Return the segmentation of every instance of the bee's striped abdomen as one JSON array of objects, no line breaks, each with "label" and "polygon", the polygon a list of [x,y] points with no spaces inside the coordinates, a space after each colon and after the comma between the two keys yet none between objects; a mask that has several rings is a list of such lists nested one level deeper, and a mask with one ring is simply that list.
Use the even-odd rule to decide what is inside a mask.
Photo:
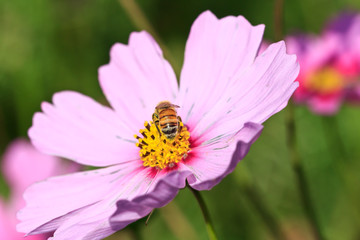
[{"label": "bee's striped abdomen", "polygon": [[177,115],[175,110],[171,108],[166,108],[168,109],[161,109],[159,112],[159,122],[160,128],[162,132],[167,138],[172,139],[176,136],[178,129],[178,122]]}]

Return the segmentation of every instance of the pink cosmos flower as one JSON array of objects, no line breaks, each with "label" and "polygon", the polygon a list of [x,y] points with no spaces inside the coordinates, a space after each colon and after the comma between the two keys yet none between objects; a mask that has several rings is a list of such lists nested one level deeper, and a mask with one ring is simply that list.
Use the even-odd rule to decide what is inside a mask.
[{"label": "pink cosmos flower", "polygon": [[360,38],[360,16],[352,13],[345,13],[330,21],[321,36],[300,35],[288,37],[286,41],[288,48],[288,52],[297,55],[301,66],[301,70],[298,79],[300,86],[295,92],[294,99],[297,103],[306,103],[314,113],[326,115],[331,115],[337,112],[343,101],[360,102],[360,84],[359,80],[360,72],[360,48],[359,44]]},{"label": "pink cosmos flower", "polygon": [[[55,94],[52,103],[42,103],[42,113],[36,113],[29,134],[34,145],[43,152],[71,159],[79,163],[104,168],[51,178],[31,186],[24,194],[27,206],[19,212],[18,217],[22,221],[18,226],[18,231],[33,234],[55,231],[53,239],[101,239],[123,228],[132,222],[147,215],[155,208],[159,208],[169,203],[187,183],[196,190],[209,190],[230,173],[245,155],[262,130],[262,123],[272,115],[284,108],[299,83],[294,81],[298,74],[299,68],[295,56],[286,55],[285,43],[279,42],[272,45],[256,58],[262,38],[264,25],[253,26],[242,16],[218,19],[208,10],[197,18],[193,25],[186,45],[184,65],[181,74],[179,88],[174,73],[168,62],[164,59],[160,48],[147,32],[131,33],[128,45],[116,44],[111,49],[110,63],[99,69],[100,84],[112,108],[100,105],[90,98],[79,93],[66,91]],[[158,103],[166,100],[181,107],[176,110],[181,119],[175,139],[170,140],[158,130],[151,117]]]},{"label": "pink cosmos flower", "polygon": [[[68,169],[63,166],[58,158],[40,153],[29,143],[25,140],[20,139],[11,143],[5,153],[2,163],[2,171],[11,188],[11,195],[9,201],[6,201],[0,198],[0,239],[9,240],[24,239],[24,234],[17,232],[15,227],[18,222],[16,218],[16,213],[19,209],[24,207],[25,203],[22,197],[24,190],[31,184],[35,182],[54,175],[62,174],[70,170],[74,171],[76,169]],[[38,240],[45,239],[49,236],[43,235],[39,235],[35,236],[32,236],[26,239],[33,240]]]}]

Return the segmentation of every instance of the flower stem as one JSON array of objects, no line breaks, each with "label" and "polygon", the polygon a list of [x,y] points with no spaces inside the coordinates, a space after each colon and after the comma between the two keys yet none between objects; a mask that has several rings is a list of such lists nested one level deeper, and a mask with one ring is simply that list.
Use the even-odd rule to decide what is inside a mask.
[{"label": "flower stem", "polygon": [[301,199],[306,216],[311,226],[314,236],[319,240],[324,240],[325,238],[322,233],[315,211],[313,204],[311,200],[310,192],[303,166],[296,146],[296,136],[294,114],[294,106],[290,101],[287,108],[287,117],[286,121],[287,133],[287,139],[290,156],[292,167],[295,173],[298,188]]},{"label": "flower stem", "polygon": [[169,228],[178,240],[179,239],[194,240],[199,239],[199,237],[194,229],[194,226],[190,223],[176,203],[173,201],[165,207],[160,209],[160,213]]},{"label": "flower stem", "polygon": [[275,36],[274,36],[276,41],[282,40],[283,36],[283,16],[284,0],[275,0],[274,13],[274,30]]},{"label": "flower stem", "polygon": [[[317,240],[325,240],[325,239],[321,231],[320,227],[310,195],[310,192],[306,178],[305,172],[297,149],[296,138],[295,120],[294,113],[294,108],[293,104],[290,100],[287,109],[287,116],[286,120],[287,136],[288,147],[291,161],[292,167],[296,176],[297,184],[303,207],[308,220],[311,226],[312,231]],[[278,41],[283,38],[283,26],[284,22],[283,20],[284,0],[275,0],[274,18],[275,38]]]},{"label": "flower stem", "polygon": [[342,140],[338,124],[335,118],[335,116],[322,116],[323,125],[325,130],[326,138],[329,142],[328,141],[329,147],[329,149],[332,149],[332,152],[335,152],[335,160],[340,163],[349,161],[345,148],[344,144]]},{"label": "flower stem", "polygon": [[209,212],[204,201],[199,191],[196,190],[189,186],[188,187],[191,191],[195,197],[200,207],[205,221],[206,227],[208,234],[210,240],[216,240],[218,239],[215,233],[215,231],[212,222],[210,218]]},{"label": "flower stem", "polygon": [[284,233],[281,228],[281,226],[277,217],[262,198],[259,190],[254,183],[253,179],[246,165],[242,164],[241,168],[238,168],[234,173],[235,179],[240,187],[242,191],[248,199],[250,203],[251,203],[270,233],[274,239],[279,240],[285,240],[286,238]]},{"label": "flower stem", "polygon": [[283,233],[277,220],[271,212],[270,210],[260,196],[259,192],[256,190],[258,189],[253,186],[255,185],[245,185],[243,189],[246,195],[249,199],[258,213],[265,224],[269,231],[272,235],[274,239],[279,240],[284,240],[286,239]]},{"label": "flower stem", "polygon": [[349,201],[349,206],[353,209],[352,213],[354,217],[359,224],[360,216],[360,210],[359,205],[353,192],[351,188],[353,185],[353,181],[347,171],[349,166],[351,166],[351,160],[346,150],[345,145],[342,139],[340,132],[340,128],[338,124],[337,120],[335,116],[322,116],[322,119],[325,135],[328,142],[328,148],[332,155],[331,155],[333,162],[335,168],[338,172],[342,186],[342,194],[346,196]]}]

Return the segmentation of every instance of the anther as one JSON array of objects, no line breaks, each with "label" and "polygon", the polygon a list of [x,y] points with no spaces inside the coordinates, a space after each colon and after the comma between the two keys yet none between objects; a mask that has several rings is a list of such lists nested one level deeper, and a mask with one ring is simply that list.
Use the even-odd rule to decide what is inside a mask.
[{"label": "anther", "polygon": [[147,146],[148,146],[148,143],[146,142],[142,139],[138,141],[142,142],[141,143]]},{"label": "anther", "polygon": [[139,132],[145,137],[143,138],[147,138],[147,136],[144,131]]}]

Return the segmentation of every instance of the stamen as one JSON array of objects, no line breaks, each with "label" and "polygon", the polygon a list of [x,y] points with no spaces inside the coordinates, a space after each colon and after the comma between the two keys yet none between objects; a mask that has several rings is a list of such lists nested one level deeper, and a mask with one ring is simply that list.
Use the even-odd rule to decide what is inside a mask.
[{"label": "stamen", "polygon": [[149,132],[150,130],[150,124],[146,121],[144,124],[144,125]]},{"label": "stamen", "polygon": [[141,130],[140,129],[140,133],[144,136],[142,137],[147,138],[147,136],[145,132]]},{"label": "stamen", "polygon": [[186,158],[190,149],[190,144],[189,142],[190,134],[185,126],[180,122],[178,131],[176,137],[173,139],[167,139],[164,134],[160,135],[157,128],[153,122],[144,122],[145,129],[139,131],[144,138],[142,138],[137,135],[133,136],[139,141],[135,145],[140,148],[139,153],[144,166],[148,167],[152,167],[159,170],[166,168],[171,168],[175,167],[177,163]]},{"label": "stamen", "polygon": [[138,141],[144,145],[148,146],[148,143],[146,142],[142,139],[141,139]]},{"label": "stamen", "polygon": [[335,92],[341,90],[344,86],[345,82],[343,78],[340,73],[335,70],[331,68],[325,68],[320,70],[319,70],[308,76],[308,77],[304,83],[304,86],[309,89],[313,91],[317,92],[321,94],[327,94]]}]

